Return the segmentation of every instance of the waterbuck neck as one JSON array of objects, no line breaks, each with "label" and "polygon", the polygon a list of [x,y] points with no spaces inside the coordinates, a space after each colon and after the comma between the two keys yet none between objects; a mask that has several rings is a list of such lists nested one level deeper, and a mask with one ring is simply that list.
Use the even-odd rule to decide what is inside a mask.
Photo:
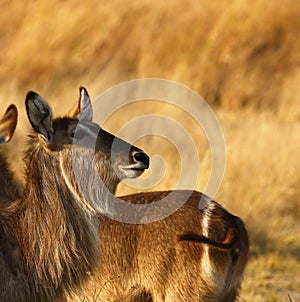
[{"label": "waterbuck neck", "polygon": [[81,207],[65,180],[61,168],[58,151],[56,157],[46,151],[38,142],[36,138],[32,137],[29,140],[29,147],[25,157],[26,171],[26,182],[23,202],[23,210],[19,217],[18,232],[18,240],[21,251],[28,267],[40,284],[45,286],[51,284],[55,287],[59,287],[68,292],[79,280],[83,280],[96,264],[98,241],[98,221],[96,216],[87,211],[82,211]]}]

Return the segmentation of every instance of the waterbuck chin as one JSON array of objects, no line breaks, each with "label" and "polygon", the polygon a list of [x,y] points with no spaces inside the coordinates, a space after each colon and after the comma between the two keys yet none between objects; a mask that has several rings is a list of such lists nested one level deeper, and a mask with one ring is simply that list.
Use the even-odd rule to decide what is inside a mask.
[{"label": "waterbuck chin", "polygon": [[[99,224],[98,213],[105,210],[105,194],[114,193],[117,185],[122,178],[139,176],[149,166],[149,158],[144,152],[104,131],[92,121],[93,112],[89,96],[85,88],[80,88],[80,100],[66,117],[53,119],[51,109],[41,96],[34,92],[29,92],[26,97],[26,108],[28,117],[33,129],[28,138],[27,149],[24,159],[26,169],[24,190],[21,198],[6,204],[6,216],[0,219],[0,301],[13,302],[32,301],[61,301],[84,283],[93,272],[98,263],[99,235],[98,237]],[[103,193],[97,185],[97,178],[102,178],[103,185],[110,189]]]},{"label": "waterbuck chin", "polygon": [[[0,218],[5,215],[5,211],[6,207],[3,203],[17,199],[19,196],[19,194],[14,176],[4,155],[0,153],[0,189],[1,187],[0,194]],[[12,137],[14,133],[17,123],[18,114],[17,109],[15,105],[10,105],[3,116],[1,117],[0,122],[0,144],[3,144],[9,141]]]}]

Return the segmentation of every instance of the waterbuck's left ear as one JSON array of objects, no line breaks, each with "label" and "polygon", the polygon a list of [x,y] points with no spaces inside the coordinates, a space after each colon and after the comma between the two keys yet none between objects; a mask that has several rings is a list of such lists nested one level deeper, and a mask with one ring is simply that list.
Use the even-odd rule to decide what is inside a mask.
[{"label": "waterbuck's left ear", "polygon": [[10,105],[3,116],[1,117],[0,122],[0,144],[4,143],[9,141],[13,135],[14,132],[17,124],[18,114],[18,113],[17,109],[15,105]]},{"label": "waterbuck's left ear", "polygon": [[38,94],[32,91],[29,91],[26,97],[26,104],[25,102],[26,107],[27,115],[33,129],[38,133],[43,136],[44,139],[47,144],[51,143],[53,139],[53,128],[52,113],[51,109],[44,99]]},{"label": "waterbuck's left ear", "polygon": [[87,91],[84,87],[80,87],[79,92],[80,90],[80,96],[79,100],[75,106],[73,107],[68,116],[70,117],[79,119],[80,121],[84,121],[91,122],[93,118],[93,111],[91,101]]}]

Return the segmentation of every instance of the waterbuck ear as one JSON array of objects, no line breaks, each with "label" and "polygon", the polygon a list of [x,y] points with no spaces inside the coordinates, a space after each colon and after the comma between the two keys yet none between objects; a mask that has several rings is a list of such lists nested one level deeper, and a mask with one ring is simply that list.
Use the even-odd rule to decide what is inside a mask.
[{"label": "waterbuck ear", "polygon": [[15,105],[10,105],[3,116],[0,120],[0,144],[4,143],[9,141],[13,135],[14,132],[17,124],[18,114],[18,113],[17,109]]},{"label": "waterbuck ear", "polygon": [[50,143],[53,139],[53,132],[52,113],[51,109],[44,99],[38,94],[32,91],[29,91],[26,97],[26,107],[27,115],[31,124],[31,125],[36,132],[42,135],[46,143]]},{"label": "waterbuck ear", "polygon": [[91,122],[93,118],[93,111],[91,101],[87,91],[84,87],[80,87],[79,91],[80,95],[79,100],[75,106],[73,107],[68,116],[70,117],[79,119],[80,121],[84,121]]}]

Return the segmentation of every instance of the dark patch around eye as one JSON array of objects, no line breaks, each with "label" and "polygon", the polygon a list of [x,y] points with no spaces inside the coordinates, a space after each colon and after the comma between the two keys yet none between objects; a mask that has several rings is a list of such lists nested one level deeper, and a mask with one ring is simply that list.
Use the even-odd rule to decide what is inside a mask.
[{"label": "dark patch around eye", "polygon": [[71,133],[72,138],[77,138],[75,139],[80,140],[84,138],[86,134],[85,133],[85,132],[81,130],[77,130],[77,131],[72,132],[72,135]]}]

